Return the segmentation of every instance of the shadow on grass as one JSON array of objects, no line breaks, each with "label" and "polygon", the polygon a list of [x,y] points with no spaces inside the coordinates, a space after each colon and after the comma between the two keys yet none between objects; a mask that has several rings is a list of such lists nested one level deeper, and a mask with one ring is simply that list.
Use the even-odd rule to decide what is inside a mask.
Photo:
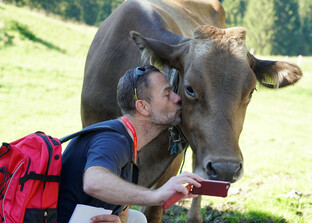
[{"label": "shadow on grass", "polygon": [[[270,215],[266,213],[260,212],[254,212],[242,213],[238,211],[231,211],[233,210],[225,211],[219,211],[208,206],[205,208],[201,208],[203,223],[260,223],[258,222],[265,223],[286,223],[287,221],[283,218],[275,216]],[[181,206],[174,205],[165,211],[162,219],[162,223],[184,223],[187,218],[187,209]]]},{"label": "shadow on grass", "polygon": [[38,37],[29,29],[27,25],[21,24],[19,22],[13,21],[12,24],[12,30],[16,30],[17,31],[24,37],[30,40],[31,41],[39,43],[45,46],[50,49],[58,51],[62,53],[66,53],[66,51],[53,44]]}]

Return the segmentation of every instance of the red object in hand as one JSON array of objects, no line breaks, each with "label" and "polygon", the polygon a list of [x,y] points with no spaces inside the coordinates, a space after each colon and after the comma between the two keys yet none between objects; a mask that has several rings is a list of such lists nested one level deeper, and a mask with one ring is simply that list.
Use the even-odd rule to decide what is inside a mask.
[{"label": "red object in hand", "polygon": [[193,194],[202,195],[206,195],[222,197],[226,197],[227,195],[228,190],[230,187],[230,183],[225,181],[206,180],[203,181],[199,183],[201,183],[201,187],[193,187],[191,193]]},{"label": "red object in hand", "polygon": [[[185,197],[185,195],[183,193],[177,192],[175,193],[162,203],[161,205],[163,209],[164,210],[168,209],[171,206],[177,202]],[[185,187],[188,189],[189,193],[192,187],[192,185],[190,184]]]},{"label": "red object in hand", "polygon": [[[193,194],[202,195],[206,195],[222,197],[226,197],[227,195],[228,190],[230,186],[230,183],[225,181],[205,180],[201,182],[201,187],[196,187],[190,184],[185,187]],[[175,203],[184,198],[186,196],[182,193],[180,193],[176,192],[161,204],[163,211],[167,209]]]}]

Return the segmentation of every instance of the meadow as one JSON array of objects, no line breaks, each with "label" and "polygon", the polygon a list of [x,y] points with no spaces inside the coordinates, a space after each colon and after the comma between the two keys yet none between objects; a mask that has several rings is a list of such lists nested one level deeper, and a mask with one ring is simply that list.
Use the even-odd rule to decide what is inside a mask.
[{"label": "meadow", "polygon": [[[240,140],[240,146],[244,156],[244,163],[245,173],[242,179],[236,183],[232,184],[227,198],[204,197],[202,204],[203,217],[205,222],[296,222],[305,223],[312,222],[312,142],[311,138],[312,128],[312,57],[303,57],[300,66],[304,74],[303,79],[293,86],[276,90],[272,90],[259,86],[248,108],[243,131]],[[36,12],[10,6],[0,3],[0,137],[0,142],[10,142],[27,134],[40,130],[56,137],[61,137],[81,129],[80,112],[80,98],[85,60],[87,52],[97,28],[62,20]],[[169,209],[166,216],[170,218],[169,222],[183,222],[185,218],[184,210],[189,207],[189,201],[183,201],[177,204],[183,207],[180,214],[175,213],[174,209]],[[296,63],[298,57],[263,57],[255,55],[260,58],[267,58],[275,60],[287,60]],[[186,163],[183,170],[191,171],[191,149],[187,151]]]}]

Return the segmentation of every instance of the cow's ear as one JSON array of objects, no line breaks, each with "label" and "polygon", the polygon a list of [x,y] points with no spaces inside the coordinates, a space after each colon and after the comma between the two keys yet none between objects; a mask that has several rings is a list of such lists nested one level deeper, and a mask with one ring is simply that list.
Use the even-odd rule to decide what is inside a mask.
[{"label": "cow's ear", "polygon": [[182,68],[180,57],[189,45],[184,43],[177,45],[170,45],[155,39],[147,38],[143,36],[139,33],[131,30],[130,34],[130,38],[134,41],[137,46],[142,52],[142,57],[143,61],[145,60],[149,60],[151,64],[155,66],[161,70],[163,66],[167,66],[172,67],[178,69]]},{"label": "cow's ear", "polygon": [[279,88],[293,84],[299,80],[302,76],[302,72],[298,66],[292,63],[280,61],[276,61],[262,60],[256,58],[252,55],[248,53],[248,57],[250,65],[256,76],[258,81],[263,85],[270,88]]}]

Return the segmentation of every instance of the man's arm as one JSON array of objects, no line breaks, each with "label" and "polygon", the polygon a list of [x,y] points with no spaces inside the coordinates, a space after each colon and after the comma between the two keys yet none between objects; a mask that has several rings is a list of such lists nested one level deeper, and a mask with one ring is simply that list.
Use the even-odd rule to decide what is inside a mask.
[{"label": "man's arm", "polygon": [[120,205],[140,205],[144,206],[155,205],[159,205],[167,198],[172,194],[176,192],[180,192],[188,196],[188,191],[183,184],[188,183],[192,184],[197,187],[200,187],[200,183],[203,179],[199,176],[195,174],[185,172],[178,176],[173,177],[165,184],[160,188],[156,190],[149,189],[144,187],[133,184],[126,181],[111,172],[107,169],[103,167],[97,166],[92,166],[87,169],[84,174],[83,181],[83,188],[85,192],[91,196],[103,201],[109,203]]}]

